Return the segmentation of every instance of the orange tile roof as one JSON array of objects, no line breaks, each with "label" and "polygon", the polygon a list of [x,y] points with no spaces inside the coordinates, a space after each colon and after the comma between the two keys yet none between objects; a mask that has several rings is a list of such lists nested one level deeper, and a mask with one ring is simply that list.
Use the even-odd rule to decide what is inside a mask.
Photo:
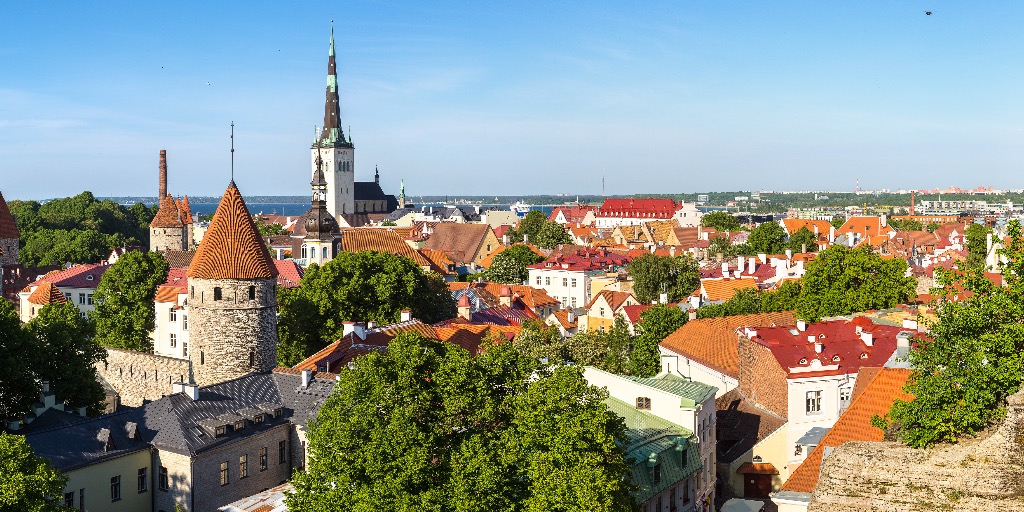
[{"label": "orange tile roof", "polygon": [[631,298],[635,299],[631,293],[625,292],[606,290],[602,290],[584,307],[589,310],[602,296],[613,312],[617,310],[621,305]]},{"label": "orange tile roof", "polygon": [[856,233],[862,236],[875,236],[885,234],[894,230],[890,225],[882,226],[880,217],[872,216],[854,216],[849,218],[843,226],[836,230],[836,234]]},{"label": "orange tile roof", "polygon": [[553,314],[556,319],[561,325],[563,328],[568,329],[577,328],[578,324],[578,317],[574,317],[573,321],[569,323],[568,316],[571,310],[567,309],[557,310]]},{"label": "orange tile roof", "polygon": [[0,194],[0,239],[15,238],[19,238],[20,234],[14,218],[10,211],[8,206],[1,193]]},{"label": "orange tile roof", "polygon": [[157,290],[154,301],[162,303],[177,303],[177,299],[179,294],[187,293],[183,289],[173,286],[161,285]]},{"label": "orange tile roof", "polygon": [[431,270],[442,275],[454,275],[458,273],[450,269],[455,264],[443,251],[437,250],[422,249],[418,252],[430,262]]},{"label": "orange tile roof", "polygon": [[239,191],[232,180],[227,188],[208,228],[191,262],[187,276],[210,279],[239,279],[276,278],[278,272],[258,231]]},{"label": "orange tile roof", "polygon": [[66,303],[68,298],[60,291],[58,287],[49,282],[44,281],[37,286],[35,291],[28,297],[28,301],[34,304],[41,305],[45,305],[57,303]]},{"label": "orange tile roof", "polygon": [[663,340],[660,345],[669,350],[733,377],[738,377],[738,340],[737,329],[750,326],[789,325],[796,323],[796,315],[792,312],[776,312],[693,320],[688,322]]},{"label": "orange tile roof", "polygon": [[700,281],[706,296],[709,301],[725,301],[730,299],[737,291],[745,289],[757,289],[757,280],[754,278],[742,278],[734,279],[704,279]]},{"label": "orange tile roof", "polygon": [[837,447],[847,442],[854,441],[880,442],[885,436],[881,430],[871,425],[871,419],[874,415],[885,416],[896,399],[908,399],[913,398],[904,392],[903,388],[911,373],[910,369],[884,368],[874,376],[860,395],[858,395],[832,428],[784,484],[781,490],[797,492],[812,493],[818,482],[824,447]]},{"label": "orange tile roof", "polygon": [[347,252],[359,252],[369,250],[406,257],[414,261],[417,266],[424,267],[431,267],[431,262],[427,258],[408,244],[403,237],[390,228],[348,228],[342,230],[341,245],[341,250]]},{"label": "orange tile roof", "polygon": [[175,227],[181,227],[183,224],[178,205],[174,199],[169,194],[159,200],[160,207],[158,211],[151,222],[150,227],[170,228]]},{"label": "orange tile roof", "polygon": [[182,199],[178,201],[178,208],[180,213],[180,217],[183,223],[188,224],[192,223],[192,215],[190,206],[187,195],[182,197]]},{"label": "orange tile roof", "polygon": [[816,226],[818,235],[828,235],[832,227],[828,221],[822,220],[799,219],[793,218],[786,218],[782,220],[784,228],[790,236],[800,230],[801,228],[805,227],[814,234]]},{"label": "orange tile roof", "polygon": [[461,324],[455,323],[442,327],[435,327],[434,330],[441,341],[458,345],[475,355],[480,352],[480,346],[489,334],[494,338],[510,340],[516,336],[522,330],[517,326],[501,326],[485,324]]}]

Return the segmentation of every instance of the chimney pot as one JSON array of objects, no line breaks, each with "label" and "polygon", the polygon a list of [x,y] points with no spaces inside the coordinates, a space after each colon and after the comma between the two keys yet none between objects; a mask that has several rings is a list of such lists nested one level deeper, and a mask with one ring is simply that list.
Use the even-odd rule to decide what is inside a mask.
[{"label": "chimney pot", "polygon": [[402,322],[406,322],[411,320],[412,319],[412,315],[410,310],[402,310],[400,315],[400,321]]},{"label": "chimney pot", "polygon": [[815,344],[815,349],[816,353],[820,353],[819,354],[823,352],[823,343],[817,342]]},{"label": "chimney pot", "polygon": [[797,323],[797,330],[801,332],[807,331],[806,330],[806,321],[802,320],[798,320]]}]

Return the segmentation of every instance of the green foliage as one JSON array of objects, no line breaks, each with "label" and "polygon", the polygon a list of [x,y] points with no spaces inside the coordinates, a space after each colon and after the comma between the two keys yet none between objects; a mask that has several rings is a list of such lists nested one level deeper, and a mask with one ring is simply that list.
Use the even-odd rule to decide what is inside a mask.
[{"label": "green foliage", "polygon": [[129,251],[123,255],[103,275],[94,295],[95,309],[90,314],[95,324],[97,342],[105,346],[145,352],[152,351],[152,341],[148,336],[155,326],[155,307],[154,300],[157,288],[166,280],[169,269],[167,262],[159,253],[151,252]]},{"label": "green foliage", "polygon": [[524,245],[514,245],[497,254],[493,259],[491,265],[484,274],[487,280],[494,282],[509,284],[520,284],[528,280],[528,271],[526,267],[544,260],[543,258]]},{"label": "green foliage", "polygon": [[294,475],[295,492],[286,498],[289,509],[297,512],[335,510],[375,512],[381,510],[426,511],[544,511],[551,510],[624,511],[633,509],[624,451],[625,423],[605,408],[606,391],[587,385],[578,366],[545,366],[501,343],[475,358],[460,347],[403,333],[392,341],[387,352],[370,354],[359,359],[354,370],[343,370],[334,392],[310,424],[308,468]]},{"label": "green foliage", "polygon": [[633,293],[639,302],[648,303],[657,300],[662,292],[667,293],[669,302],[677,302],[682,300],[696,289],[699,285],[698,263],[688,254],[673,256],[660,256],[648,253],[634,259],[630,262],[627,268],[629,274],[633,280]]},{"label": "green foliage", "polygon": [[866,247],[851,249],[837,244],[823,251],[807,266],[807,272],[802,280],[802,291],[796,307],[799,317],[809,321],[816,321],[821,318],[874,309],[883,309],[893,307],[914,297],[916,286],[915,278],[906,276],[907,262],[900,259],[884,259]]},{"label": "green foliage", "polygon": [[754,289],[737,290],[733,297],[723,303],[706,305],[697,310],[697,319],[709,318],[795,310],[802,290],[799,281],[785,281],[776,291],[761,291]]},{"label": "green foliage", "polygon": [[700,225],[709,228],[714,228],[720,231],[740,231],[740,221],[728,212],[717,211],[705,213],[700,219]]},{"label": "green foliage", "polygon": [[926,230],[931,233],[933,233],[941,226],[937,223],[933,222],[934,223],[930,223],[926,226]]},{"label": "green foliage", "polygon": [[902,220],[896,219],[889,219],[888,221],[889,225],[898,231],[919,231],[923,230],[923,226],[921,222],[914,219],[906,219]]},{"label": "green foliage", "polygon": [[29,411],[33,402],[37,401],[39,389],[33,373],[26,360],[36,354],[33,338],[24,331],[12,303],[6,300],[0,300],[0,368],[4,368],[0,373],[0,418],[18,417]]},{"label": "green foliage", "polygon": [[548,249],[553,248],[561,244],[571,244],[573,240],[563,226],[554,221],[549,221],[543,212],[536,210],[531,210],[516,227],[507,232],[510,242],[521,242],[525,240],[534,245]]},{"label": "green foliage", "polygon": [[794,254],[805,252],[817,252],[818,248],[816,241],[818,237],[805,226],[799,229],[789,238],[788,247]]},{"label": "green foliage", "polygon": [[595,329],[578,333],[568,338],[562,338],[558,329],[536,322],[527,322],[511,344],[521,354],[535,360],[545,358],[552,364],[570,362],[583,366],[593,366],[609,372],[630,375],[650,375],[652,370],[656,372],[660,364],[660,356],[656,344],[668,334],[662,335],[676,320],[666,314],[663,319],[656,317],[655,322],[660,328],[654,327],[646,337],[633,335],[623,317],[617,317],[610,329],[603,331]]},{"label": "green foliage", "polygon": [[564,226],[554,221],[545,221],[545,223],[541,228],[535,237],[531,238],[530,241],[539,247],[547,249],[551,249],[564,244],[570,244],[574,241]]},{"label": "green foliage", "polygon": [[56,512],[69,510],[59,502],[68,479],[45,460],[34,455],[24,436],[7,434],[0,431],[0,512]]},{"label": "green foliage", "polygon": [[268,237],[276,235],[288,234],[280,224],[274,223],[265,223],[261,217],[257,216],[255,218],[255,224],[261,237]]},{"label": "green foliage", "polygon": [[968,269],[979,270],[984,270],[987,253],[987,235],[991,233],[991,229],[981,224],[972,224],[965,229],[965,240],[968,253],[965,264]]},{"label": "green foliage", "polygon": [[634,376],[649,377],[656,375],[660,369],[660,358],[659,343],[687,322],[688,316],[678,307],[658,304],[641,313],[639,322],[635,327],[637,334],[633,341],[632,348],[629,358],[629,373]]},{"label": "green foliage", "polygon": [[345,321],[373,321],[379,324],[397,323],[402,310],[409,309],[415,317],[429,324],[454,317],[456,313],[455,303],[443,278],[433,273],[426,273],[410,259],[400,256],[372,251],[364,251],[359,253],[343,252],[322,266],[312,265],[307,269],[300,287],[278,295],[279,318],[278,323],[278,360],[281,365],[292,366],[342,335]]},{"label": "green foliage", "polygon": [[845,224],[847,219],[839,216],[835,216],[830,220],[830,224],[837,230],[841,228]]},{"label": "green foliage", "polygon": [[69,263],[91,263],[102,259],[113,249],[127,245],[147,246],[149,238],[149,225],[158,207],[147,207],[139,202],[128,208],[109,200],[99,201],[88,191],[76,196],[54,200],[41,204],[35,201],[12,201],[9,205],[16,218],[21,235],[21,248],[19,258],[24,265],[31,266]]},{"label": "green foliage", "polygon": [[73,407],[87,406],[91,414],[102,413],[105,394],[99,382],[95,364],[106,359],[106,352],[94,339],[94,326],[90,320],[82,317],[74,303],[46,305],[26,326],[27,330],[36,340],[32,367],[39,379],[49,381],[52,389],[61,400]]},{"label": "green foliage", "polygon": [[901,440],[913,447],[924,447],[943,442],[955,442],[963,436],[975,434],[1004,415],[1006,397],[1020,389],[1024,370],[1024,278],[1024,243],[1019,222],[1012,221],[1008,230],[1012,241],[1003,253],[1011,262],[1002,270],[1006,287],[999,287],[984,278],[981,269],[970,269],[964,274],[943,276],[943,285],[948,288],[956,284],[975,293],[971,297],[960,302],[944,301],[937,310],[938,316],[927,338],[917,339],[917,346],[909,353],[913,372],[904,390],[915,397],[908,401],[897,400],[888,414]]},{"label": "green foliage", "polygon": [[760,224],[750,233],[747,242],[754,253],[767,254],[777,254],[783,252],[787,246],[786,243],[787,235],[785,229],[777,222],[772,221]]}]

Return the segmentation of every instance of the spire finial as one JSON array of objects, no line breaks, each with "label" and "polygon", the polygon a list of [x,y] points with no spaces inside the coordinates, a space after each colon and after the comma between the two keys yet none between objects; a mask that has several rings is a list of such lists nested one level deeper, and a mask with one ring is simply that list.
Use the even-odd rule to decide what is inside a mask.
[{"label": "spire finial", "polygon": [[232,120],[231,125],[231,137],[230,135],[231,143],[231,147],[230,151],[231,155],[231,181],[233,184],[234,178],[234,151],[235,153],[234,144],[234,124]]},{"label": "spire finial", "polygon": [[333,18],[331,21],[332,25],[331,26],[331,30],[329,50],[329,56],[335,56],[335,48],[334,35]]}]

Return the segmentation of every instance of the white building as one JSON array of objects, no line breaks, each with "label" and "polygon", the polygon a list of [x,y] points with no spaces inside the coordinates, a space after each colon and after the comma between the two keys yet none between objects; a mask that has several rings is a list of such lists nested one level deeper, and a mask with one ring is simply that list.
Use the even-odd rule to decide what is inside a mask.
[{"label": "white building", "polygon": [[560,255],[528,267],[528,285],[542,289],[551,297],[561,302],[563,308],[584,308],[591,300],[591,281],[592,277],[626,265],[626,257],[605,251],[584,249],[568,255]]},{"label": "white building", "polygon": [[94,300],[95,291],[103,274],[110,266],[104,263],[102,264],[87,264],[75,265],[60,271],[55,271],[48,274],[35,281],[19,292],[20,317],[23,322],[27,322],[36,315],[31,313],[33,309],[28,299],[38,286],[44,282],[54,285],[64,294],[68,301],[76,305],[83,317],[95,309]]},{"label": "white building", "polygon": [[181,359],[188,359],[189,338],[188,319],[188,294],[186,268],[171,268],[165,285],[159,286],[155,299],[155,327],[151,334],[154,353],[160,355]]}]

